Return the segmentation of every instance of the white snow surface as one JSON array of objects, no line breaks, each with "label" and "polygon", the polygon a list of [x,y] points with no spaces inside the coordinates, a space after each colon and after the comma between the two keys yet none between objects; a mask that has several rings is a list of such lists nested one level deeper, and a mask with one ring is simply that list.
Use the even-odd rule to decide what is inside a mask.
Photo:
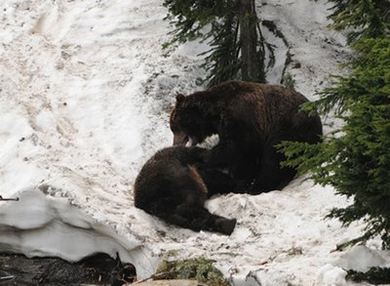
[{"label": "white snow surface", "polygon": [[[100,251],[114,255],[117,251],[123,260],[134,263],[140,277],[151,276],[159,260],[204,256],[213,259],[233,285],[355,285],[345,281],[345,269],[366,269],[371,266],[390,264],[390,253],[380,251],[380,241],[374,240],[367,245],[344,252],[335,252],[336,245],[360,235],[364,225],[358,222],[345,229],[337,220],[323,220],[330,208],[346,206],[349,202],[345,198],[335,195],[334,190],[317,186],[305,178],[298,178],[282,191],[276,191],[255,196],[232,194],[212,198],[207,205],[211,212],[238,219],[237,227],[231,237],[205,232],[198,233],[168,225],[134,207],[132,190],[135,177],[145,161],[159,149],[171,145],[172,139],[167,120],[177,92],[190,93],[205,87],[197,85],[206,72],[199,67],[202,61],[195,55],[208,48],[206,44],[189,43],[168,54],[160,48],[168,39],[169,26],[163,19],[166,13],[161,0],[56,0],[6,0],[0,4],[0,196],[14,198],[19,197],[19,201],[0,202],[0,250],[20,252],[30,256],[58,256],[71,261],[76,261],[87,255]],[[327,6],[324,0],[310,1],[261,0],[256,2],[262,19],[274,21],[285,37],[290,47],[268,30],[264,34],[275,47],[276,64],[269,72],[268,81],[279,83],[288,49],[293,59],[287,69],[296,81],[296,88],[310,99],[316,99],[315,92],[326,86],[329,73],[338,73],[338,66],[348,55],[343,36],[327,28]]]}]

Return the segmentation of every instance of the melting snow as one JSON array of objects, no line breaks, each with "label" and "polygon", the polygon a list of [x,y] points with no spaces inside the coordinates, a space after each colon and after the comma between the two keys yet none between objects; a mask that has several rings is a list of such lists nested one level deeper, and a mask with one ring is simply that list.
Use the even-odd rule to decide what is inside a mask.
[{"label": "melting snow", "polygon": [[[168,40],[169,25],[163,21],[166,12],[160,0],[127,1],[9,0],[0,2],[0,145],[0,196],[21,198],[18,202],[0,202],[0,250],[11,250],[31,255],[56,255],[73,261],[96,251],[119,252],[123,260],[135,263],[140,277],[146,277],[154,271],[160,258],[185,258],[203,255],[216,260],[216,264],[235,285],[346,285],[344,268],[366,269],[370,265],[384,265],[390,263],[389,254],[380,251],[380,244],[374,240],[366,248],[352,249],[350,253],[334,252],[336,245],[361,234],[362,224],[356,223],[343,229],[338,221],[322,219],[330,208],[348,204],[347,199],[335,195],[333,189],[316,186],[304,178],[297,179],[281,192],[276,191],[256,196],[231,194],[211,199],[207,204],[210,210],[224,216],[238,218],[238,225],[231,237],[202,232],[198,233],[170,226],[133,207],[132,188],[134,180],[143,163],[157,150],[171,144],[172,138],[168,126],[169,112],[177,92],[188,93],[204,88],[196,83],[206,74],[199,66],[202,60],[194,56],[208,47],[204,44],[189,43],[168,54],[160,46]],[[270,0],[257,2],[257,8],[263,19],[275,22],[286,38],[288,46],[269,31],[264,34],[275,46],[276,64],[269,72],[268,81],[279,82],[288,50],[293,61],[287,69],[296,81],[296,88],[311,99],[315,99],[315,92],[326,85],[328,74],[337,72],[337,66],[348,54],[342,35],[327,29],[327,7],[324,1],[294,1]]]}]

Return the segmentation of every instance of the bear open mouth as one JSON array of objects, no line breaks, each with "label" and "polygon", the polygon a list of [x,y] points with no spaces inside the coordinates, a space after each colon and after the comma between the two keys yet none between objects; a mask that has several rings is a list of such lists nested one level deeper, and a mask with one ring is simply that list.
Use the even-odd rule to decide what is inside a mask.
[{"label": "bear open mouth", "polygon": [[194,146],[199,143],[199,139],[198,141],[195,137],[191,137],[187,135],[184,133],[179,133],[174,135],[174,140],[173,145],[177,145],[181,146],[190,147]]},{"label": "bear open mouth", "polygon": [[173,141],[173,145],[185,146],[189,139],[189,138],[185,133],[181,132],[177,133],[175,133],[174,136]]},{"label": "bear open mouth", "polygon": [[195,146],[200,142],[198,140],[192,137],[187,136],[187,141],[185,145],[186,147],[190,147]]}]

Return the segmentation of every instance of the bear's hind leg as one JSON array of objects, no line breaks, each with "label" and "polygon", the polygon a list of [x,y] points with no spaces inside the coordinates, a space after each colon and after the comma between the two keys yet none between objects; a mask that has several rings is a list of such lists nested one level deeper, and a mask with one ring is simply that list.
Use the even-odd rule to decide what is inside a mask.
[{"label": "bear's hind leg", "polygon": [[148,213],[150,214],[161,218],[164,219],[172,213],[172,209],[175,209],[179,203],[175,199],[174,197],[164,197],[142,205],[137,207],[142,209]]},{"label": "bear's hind leg", "polygon": [[283,141],[291,141],[306,142],[312,144],[320,142],[322,133],[322,125],[319,115],[309,116],[305,113],[299,112],[292,118],[290,123],[281,130],[278,134],[274,134],[272,138],[269,138],[265,144],[262,155],[260,165],[260,171],[256,178],[253,186],[251,189],[251,193],[259,193],[274,190],[280,190],[287,186],[297,173],[295,169],[288,167],[281,167],[280,165],[285,159],[284,155],[276,150],[275,145],[279,144]]},{"label": "bear's hind leg", "polygon": [[236,188],[236,184],[231,176],[217,169],[202,167],[204,166],[198,166],[197,169],[203,180],[207,188],[207,197],[209,198],[214,195],[219,194],[225,194],[233,192]]},{"label": "bear's hind leg", "polygon": [[177,197],[165,197],[140,207],[142,209],[148,213],[157,217],[168,223],[181,227],[190,229],[197,232],[203,230],[222,233],[228,235],[230,235],[234,229],[236,223],[236,219],[229,219],[209,213],[208,210],[203,207],[203,200],[193,200],[190,198],[184,203]]},{"label": "bear's hind leg", "polygon": [[[281,167],[281,162],[285,160],[284,155],[276,150],[274,146],[280,143],[282,141],[279,139],[277,140],[269,140],[265,145],[263,154],[261,160],[260,165],[259,172],[250,188],[249,193],[256,194],[269,191],[276,190],[280,190],[287,186],[289,182],[293,179],[296,174],[296,170],[292,168],[286,167]],[[288,139],[282,139],[285,140],[290,140]]]},{"label": "bear's hind leg", "polygon": [[236,219],[230,219],[216,215],[212,214],[206,209],[203,207],[183,204],[183,205],[178,206],[175,213],[181,217],[186,219],[186,225],[181,225],[184,227],[189,228],[196,231],[205,230],[205,231],[218,232],[226,235],[230,235],[233,231],[235,227],[236,223]]},{"label": "bear's hind leg", "polygon": [[191,210],[193,207],[186,204],[181,203],[180,205],[172,203],[174,199],[170,197],[166,197],[159,200],[153,202],[142,208],[148,213],[155,216],[159,218],[167,223],[175,225],[180,227],[187,228],[191,229],[195,231],[200,231],[201,227],[197,225],[193,225],[190,217],[195,214],[191,214]]}]

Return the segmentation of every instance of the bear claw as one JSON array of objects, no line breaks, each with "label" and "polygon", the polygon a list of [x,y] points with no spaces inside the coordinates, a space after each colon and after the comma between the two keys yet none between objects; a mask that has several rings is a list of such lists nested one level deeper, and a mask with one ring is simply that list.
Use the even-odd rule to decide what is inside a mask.
[{"label": "bear claw", "polygon": [[217,225],[220,232],[224,234],[229,235],[233,232],[237,221],[236,219],[222,219],[218,221],[217,220]]}]

